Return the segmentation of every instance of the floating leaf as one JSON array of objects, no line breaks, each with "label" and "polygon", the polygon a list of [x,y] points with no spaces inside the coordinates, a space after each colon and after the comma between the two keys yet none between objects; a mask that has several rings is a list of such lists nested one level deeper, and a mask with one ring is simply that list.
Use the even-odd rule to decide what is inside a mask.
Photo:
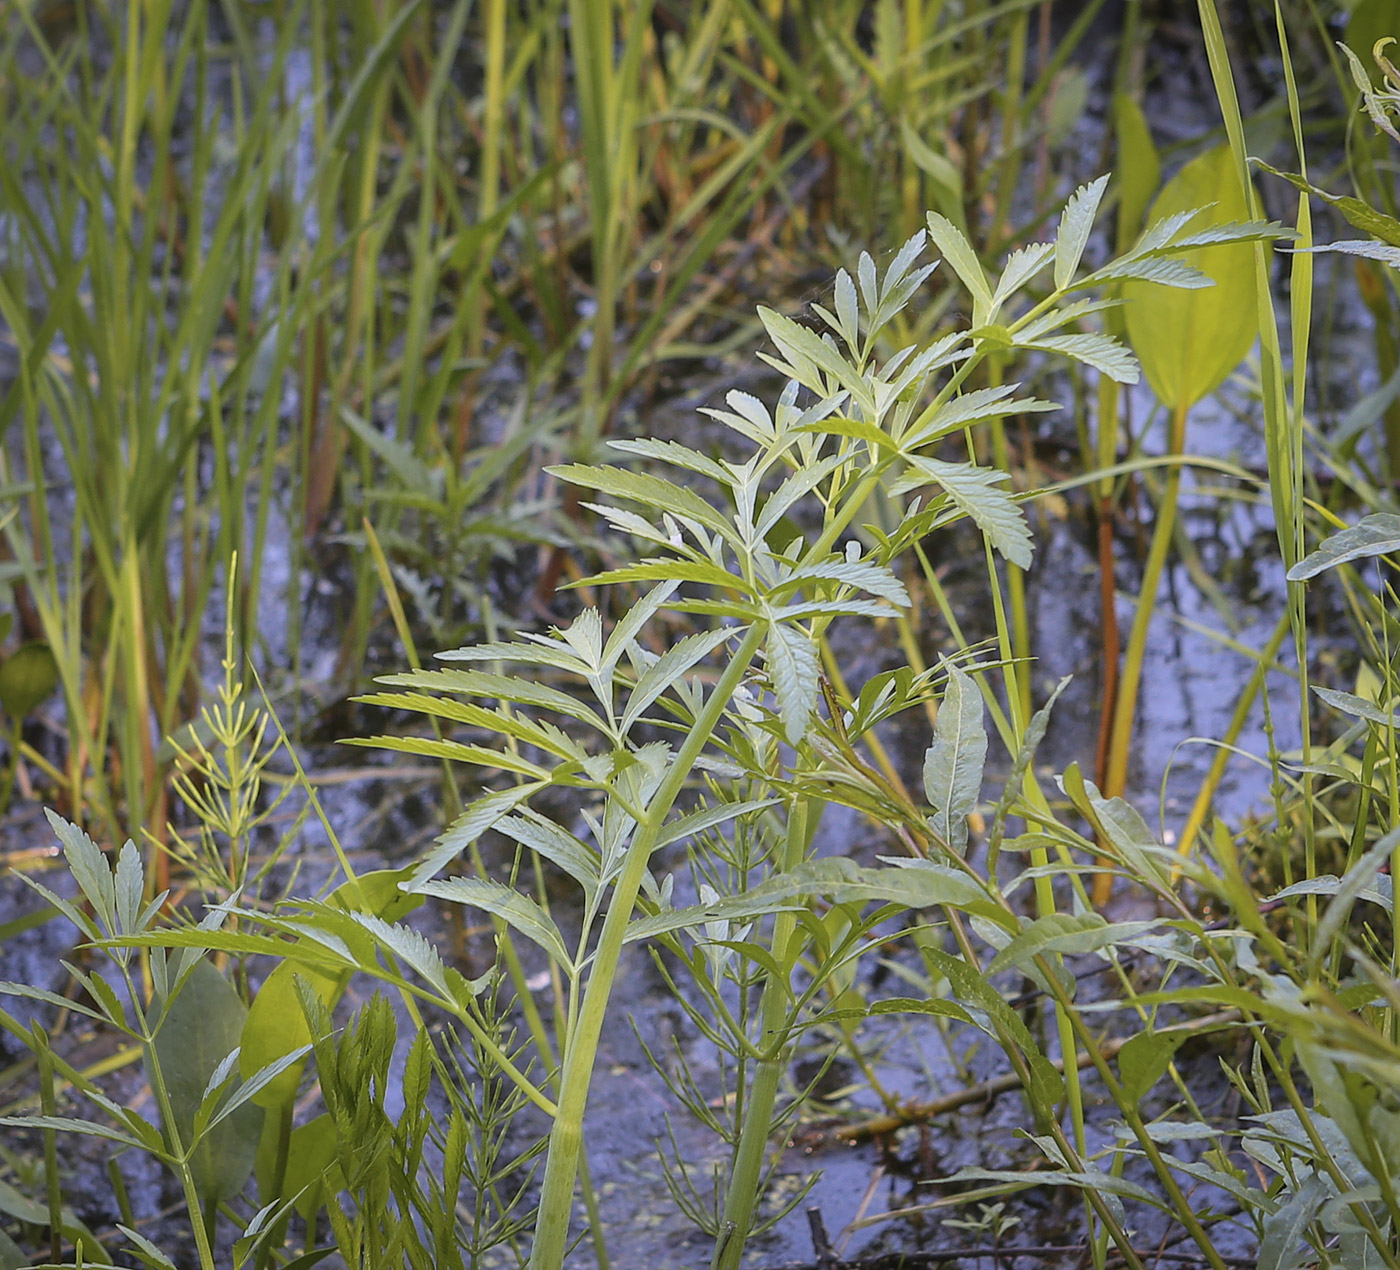
[{"label": "floating leaf", "polygon": [[[322,999],[331,1003],[338,994],[342,978],[321,974],[290,961],[283,961],[272,970],[253,999],[240,1034],[240,1071],[245,1080],[289,1053],[311,1042],[311,1035],[301,1008],[295,981],[298,976],[307,980]],[[304,1064],[298,1063],[262,1088],[253,1100],[262,1107],[277,1107],[295,1097]]]},{"label": "floating leaf", "polygon": [[[1258,332],[1254,248],[1247,244],[1234,243],[1191,251],[1180,258],[1207,275],[1217,284],[1207,290],[1187,290],[1134,280],[1124,284],[1128,335],[1154,393],[1169,409],[1186,409],[1219,386],[1249,352]],[[1156,222],[1180,212],[1212,205],[1191,223],[1198,226],[1248,220],[1249,210],[1231,151],[1222,144],[1184,166],[1154,203],[1150,219]]]},{"label": "floating leaf", "polygon": [[323,1114],[292,1130],[289,1140],[283,1190],[287,1198],[294,1199],[295,1209],[308,1222],[320,1207],[328,1181],[336,1189],[334,1181],[339,1179],[337,1136],[334,1123],[329,1114]]}]

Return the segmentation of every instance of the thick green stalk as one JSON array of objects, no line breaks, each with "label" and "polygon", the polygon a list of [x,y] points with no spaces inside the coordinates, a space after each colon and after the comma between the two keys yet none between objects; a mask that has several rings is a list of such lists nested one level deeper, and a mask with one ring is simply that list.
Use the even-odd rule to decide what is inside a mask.
[{"label": "thick green stalk", "polygon": [[[759,1044],[767,1057],[758,1064],[746,1103],[741,1137],[727,1191],[723,1218],[712,1261],[713,1270],[738,1270],[759,1194],[777,1091],[789,1057],[785,1024],[791,985],[783,979],[770,975],[765,985],[760,1009],[761,1029]],[[804,860],[814,826],[809,800],[803,798],[790,811],[781,871],[791,871]],[[770,947],[775,961],[781,966],[788,964],[787,949],[796,929],[797,917],[792,910],[776,914]]]},{"label": "thick green stalk", "polygon": [[[1181,478],[1181,465],[1175,464],[1169,469],[1164,495],[1159,510],[1128,643],[1112,728],[1104,793],[1106,797],[1120,796],[1125,788],[1128,761],[1147,640],[1157,592],[1174,530]],[[1171,454],[1178,455],[1182,452],[1188,405],[1176,406],[1171,420],[1169,449]],[[1095,895],[1099,897],[1100,889],[1096,884]]]},{"label": "thick green stalk", "polygon": [[673,804],[758,651],[766,628],[758,624],[751,625],[684,741],[634,837],[605,918],[577,1022],[569,1038],[565,1055],[558,1105],[551,1134],[530,1264],[531,1270],[562,1270],[568,1239],[571,1212],[582,1142],[582,1127],[598,1046],[624,940],[645,870]]}]

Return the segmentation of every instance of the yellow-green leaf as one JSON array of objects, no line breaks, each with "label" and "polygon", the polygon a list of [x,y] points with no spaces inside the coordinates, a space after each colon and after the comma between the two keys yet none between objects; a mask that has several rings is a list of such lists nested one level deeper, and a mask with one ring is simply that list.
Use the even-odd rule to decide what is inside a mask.
[{"label": "yellow-green leaf", "polygon": [[1373,46],[1379,40],[1386,37],[1400,38],[1400,0],[1363,0],[1352,12],[1345,29],[1345,40],[1370,74],[1373,81],[1379,78],[1373,58]]},{"label": "yellow-green leaf", "polygon": [[[1187,408],[1217,388],[1245,357],[1259,333],[1252,243],[1242,243],[1196,249],[1182,254],[1180,259],[1209,276],[1215,285],[1207,288],[1183,289],[1135,280],[1123,284],[1128,335],[1153,391],[1172,410]],[[1153,205],[1148,225],[1168,216],[1214,204],[1190,223],[1192,232],[1212,225],[1249,219],[1248,208],[1230,149],[1222,145],[1193,160],[1174,177]]]},{"label": "yellow-green leaf", "polygon": [[1160,182],[1160,163],[1147,121],[1138,103],[1126,94],[1118,94],[1114,99],[1113,107],[1118,156],[1117,166],[1120,185],[1120,195],[1117,220],[1117,243],[1120,250],[1127,248],[1140,232],[1148,205]]},{"label": "yellow-green leaf", "polygon": [[[322,975],[289,961],[284,961],[274,968],[256,995],[246,1017],[240,1039],[240,1071],[243,1079],[248,1080],[261,1069],[311,1041],[311,1035],[298,999],[295,981],[297,977],[305,978],[328,1004],[338,998],[342,984],[341,978]],[[264,1107],[277,1107],[294,1097],[305,1065],[304,1060],[287,1069],[254,1096],[253,1102]]]},{"label": "yellow-green leaf", "polygon": [[58,683],[59,673],[55,658],[48,645],[41,641],[33,641],[20,646],[0,667],[0,702],[13,721],[19,721],[25,718],[52,693]]}]

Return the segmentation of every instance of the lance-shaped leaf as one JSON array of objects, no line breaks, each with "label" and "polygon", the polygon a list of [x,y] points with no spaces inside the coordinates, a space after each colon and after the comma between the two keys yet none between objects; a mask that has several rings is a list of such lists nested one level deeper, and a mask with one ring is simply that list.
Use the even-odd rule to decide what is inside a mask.
[{"label": "lance-shaped leaf", "polygon": [[976,389],[955,397],[935,410],[931,409],[898,438],[899,444],[910,449],[918,448],[944,436],[955,429],[997,418],[1023,413],[1051,411],[1061,409],[1057,404],[1033,398],[1013,398],[1018,385],[1013,383],[993,387]]},{"label": "lance-shaped leaf", "polygon": [[[1291,1270],[1311,1263],[1317,1254],[1309,1256],[1310,1246],[1305,1242],[1309,1228],[1332,1195],[1330,1187],[1317,1172],[1310,1172],[1296,1189],[1288,1193],[1275,1211],[1264,1216],[1256,1266],[1256,1270]],[[1363,1263],[1371,1258],[1364,1250],[1360,1256]]]},{"label": "lance-shaped leaf", "polygon": [[487,880],[475,878],[454,878],[441,881],[427,882],[416,888],[421,893],[477,908],[500,918],[509,926],[544,949],[566,972],[573,973],[573,965],[558,927],[538,903],[512,888]]},{"label": "lance-shaped leaf", "polygon": [[931,824],[936,834],[958,853],[965,851],[968,835],[967,818],[974,811],[981,786],[987,750],[987,735],[982,721],[983,703],[975,682],[954,664],[944,659],[948,682],[936,721],[934,739],[926,754],[923,771],[924,790],[934,811]]},{"label": "lance-shaped leaf", "polygon": [[905,586],[889,568],[868,561],[834,559],[804,566],[785,578],[774,589],[774,595],[783,595],[809,581],[826,581],[854,586],[878,596],[900,607],[908,607],[910,600]]},{"label": "lance-shaped leaf", "polygon": [[986,969],[988,977],[1008,967],[1023,967],[1039,954],[1053,954],[1070,955],[1088,953],[1140,935],[1161,925],[1160,919],[1109,924],[1100,914],[1090,912],[1077,915],[1062,913],[1050,913],[1030,923],[1001,950]]},{"label": "lance-shaped leaf", "polygon": [[607,465],[572,464],[545,469],[553,476],[584,488],[639,503],[656,511],[667,512],[694,522],[725,538],[734,539],[734,529],[726,517],[692,489],[649,474]]},{"label": "lance-shaped leaf", "polygon": [[1030,1092],[1035,1105],[1054,1106],[1063,1096],[1063,1081],[1059,1072],[1040,1050],[1034,1037],[1019,1014],[999,993],[980,970],[932,945],[930,941],[920,940],[920,953],[932,976],[948,980],[953,998],[986,1016],[986,1022],[975,1020],[990,1036],[1004,1038],[1022,1050],[1030,1066]]},{"label": "lance-shaped leaf", "polygon": [[433,847],[414,872],[407,889],[423,892],[425,883],[473,842],[546,783],[533,781],[489,794],[471,804],[434,843]]},{"label": "lance-shaped leaf", "polygon": [[534,678],[452,668],[421,670],[377,677],[375,682],[382,685],[438,692],[453,692],[462,695],[534,706],[555,711],[598,727],[602,724],[594,711],[576,697],[545,684]]},{"label": "lance-shaped leaf", "polygon": [[49,809],[45,809],[45,814],[63,846],[65,860],[72,875],[109,934],[117,933],[115,881],[105,856],[88,834],[77,826],[65,820]]},{"label": "lance-shaped leaf", "polygon": [[600,883],[600,869],[597,854],[578,838],[553,821],[528,808],[497,823],[496,829],[557,865],[583,888],[587,902],[591,905]]},{"label": "lance-shaped leaf", "polygon": [[1056,288],[1062,290],[1069,285],[1078,269],[1089,240],[1095,218],[1109,179],[1106,174],[1093,182],[1076,190],[1069,200],[1062,215],[1055,243],[1055,261],[1054,276]]},{"label": "lance-shaped leaf", "polygon": [[[1134,280],[1124,284],[1127,332],[1155,395],[1170,410],[1185,410],[1216,388],[1247,354],[1259,332],[1253,247],[1240,242],[1191,250],[1180,259],[1209,276],[1216,286],[1202,290],[1187,290]],[[1195,208],[1210,208],[1192,224],[1198,226],[1248,220],[1249,210],[1230,148],[1222,144],[1187,164],[1158,196],[1149,219],[1156,221]]]},{"label": "lance-shaped leaf", "polygon": [[351,917],[371,934],[378,944],[411,968],[445,997],[451,996],[446,977],[446,969],[437,951],[421,933],[401,924],[388,922],[373,914],[356,912]]},{"label": "lance-shaped leaf", "polygon": [[1400,515],[1389,513],[1376,513],[1365,517],[1354,526],[1332,535],[1304,559],[1291,568],[1287,575],[1289,581],[1305,581],[1326,570],[1356,559],[1388,554],[1400,551]]},{"label": "lance-shaped leaf", "polygon": [[788,361],[784,362],[764,357],[779,369],[818,394],[823,394],[828,386],[823,377],[849,392],[871,417],[875,414],[875,402],[869,385],[863,376],[842,357],[836,348],[802,325],[764,306],[759,306],[758,313],[770,337]]},{"label": "lance-shaped leaf", "polygon": [[973,326],[983,326],[992,303],[992,295],[980,262],[967,239],[951,221],[937,213],[930,212],[927,217],[929,232],[936,248],[966,287],[974,300]]},{"label": "lance-shaped leaf", "polygon": [[819,669],[816,650],[810,637],[805,631],[778,621],[773,621],[765,649],[769,676],[778,701],[779,712],[789,744],[797,746],[806,735],[808,724],[816,705],[819,689]]},{"label": "lance-shaped leaf", "polygon": [[645,711],[679,679],[734,635],[733,628],[721,627],[716,629],[687,636],[671,646],[644,672],[631,692],[620,726],[624,734],[641,719]]},{"label": "lance-shaped leaf", "polygon": [[891,488],[891,494],[896,497],[925,485],[931,481],[941,486],[955,505],[975,522],[998,552],[1015,565],[1026,569],[1031,563],[1033,541],[1023,514],[1009,493],[1000,484],[1008,478],[1008,473],[967,463],[953,463],[922,456],[914,456],[909,459],[910,468]]},{"label": "lance-shaped leaf", "polygon": [[1018,346],[1029,349],[1050,352],[1072,358],[1096,369],[1118,383],[1137,384],[1139,377],[1138,362],[1119,341],[1110,336],[1098,333],[1089,332],[1066,335],[1046,335],[1033,340],[1017,340]]},{"label": "lance-shaped leaf", "polygon": [[1288,182],[1300,191],[1308,193],[1335,207],[1353,227],[1369,234],[1389,246],[1400,247],[1400,221],[1351,196],[1337,196],[1313,184],[1300,175],[1284,172],[1258,160],[1253,160],[1261,169]]},{"label": "lance-shaped leaf", "polygon": [[985,321],[994,322],[1002,305],[1044,267],[1055,253],[1054,245],[1046,243],[1034,243],[1011,252],[993,297],[990,309]]},{"label": "lance-shaped leaf", "polygon": [[1384,727],[1395,726],[1400,720],[1393,710],[1382,709],[1376,702],[1357,695],[1312,685],[1312,691],[1333,708],[1352,717],[1368,720]]}]

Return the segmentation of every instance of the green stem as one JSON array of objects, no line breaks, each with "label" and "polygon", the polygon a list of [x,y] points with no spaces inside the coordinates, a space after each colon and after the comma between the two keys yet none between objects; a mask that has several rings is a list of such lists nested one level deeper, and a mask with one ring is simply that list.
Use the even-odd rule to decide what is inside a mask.
[{"label": "green stem", "polygon": [[530,1266],[532,1270],[561,1270],[567,1248],[572,1204],[582,1143],[582,1126],[598,1047],[626,933],[645,870],[669,812],[758,651],[766,627],[752,624],[684,741],[631,844],[602,929],[581,1008],[565,1053],[558,1105],[550,1138]]},{"label": "green stem", "polygon": [[[726,1196],[724,1214],[712,1261],[713,1270],[737,1270],[750,1232],[759,1193],[778,1088],[788,1060],[787,1029],[790,983],[772,974],[765,984],[760,1011],[761,1029],[760,1046],[769,1056],[757,1064],[743,1119],[743,1127]],[[805,858],[814,825],[810,816],[810,801],[804,798],[795,804],[789,816],[781,871],[790,872]],[[781,966],[789,964],[788,948],[797,927],[796,912],[784,911],[776,914],[770,947],[775,961]]]},{"label": "green stem", "polygon": [[[1078,1149],[1069,1139],[1050,1108],[1038,1105],[1030,1092],[1033,1086],[1029,1062],[1017,1043],[994,1020],[993,1025],[1002,1048],[1027,1093],[1026,1099],[1039,1131],[1050,1135],[1074,1171],[1082,1171],[1083,1166]],[[1142,1260],[1133,1247],[1128,1233],[1116,1217],[1104,1197],[1092,1188],[1085,1188],[1084,1195],[1130,1270],[1145,1270]],[[965,962],[980,975],[982,970],[960,915],[956,910],[949,908],[947,912],[950,927]],[[1065,1072],[1077,1066],[1072,1058],[1076,1051],[1072,1048],[1066,1051]]]},{"label": "green stem", "polygon": [[[1120,796],[1124,791],[1138,695],[1149,629],[1162,573],[1174,530],[1181,478],[1181,465],[1175,464],[1169,469],[1164,495],[1159,510],[1126,652],[1122,678],[1114,714],[1104,795],[1108,797]],[[1188,406],[1181,404],[1174,409],[1171,424],[1170,453],[1178,456],[1182,451]]]}]

